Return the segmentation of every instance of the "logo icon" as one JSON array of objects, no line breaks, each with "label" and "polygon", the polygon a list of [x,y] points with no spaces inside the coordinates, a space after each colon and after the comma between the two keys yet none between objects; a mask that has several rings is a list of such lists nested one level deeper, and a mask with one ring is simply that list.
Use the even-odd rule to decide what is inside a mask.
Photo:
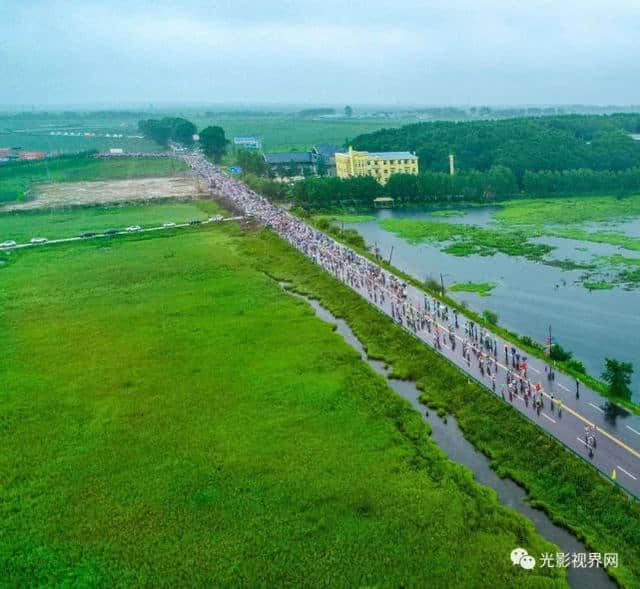
[{"label": "logo icon", "polygon": [[526,550],[519,547],[512,550],[510,557],[513,565],[520,565],[523,569],[527,570],[531,570],[535,567],[536,561],[534,557],[530,556]]}]

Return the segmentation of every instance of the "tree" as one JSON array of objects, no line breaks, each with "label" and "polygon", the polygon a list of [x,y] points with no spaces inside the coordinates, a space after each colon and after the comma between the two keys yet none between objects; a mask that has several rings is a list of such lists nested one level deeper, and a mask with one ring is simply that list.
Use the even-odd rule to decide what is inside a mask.
[{"label": "tree", "polygon": [[351,106],[350,105],[346,105],[344,108],[344,112],[345,116],[349,118],[352,116],[353,112],[353,110]]},{"label": "tree", "polygon": [[316,168],[318,176],[322,177],[327,175],[328,169],[327,165],[324,159],[322,158],[321,157],[318,161]]},{"label": "tree", "polygon": [[556,343],[552,345],[550,351],[550,355],[551,359],[561,361],[567,361],[571,360],[572,356],[572,352],[566,350]]},{"label": "tree", "polygon": [[632,364],[627,362],[623,362],[613,359],[605,358],[605,369],[602,374],[602,378],[609,384],[609,391],[612,396],[622,398],[627,400],[631,400],[631,391],[630,387],[633,370]]},{"label": "tree", "polygon": [[385,191],[390,197],[406,200],[416,200],[419,196],[418,176],[404,173],[397,173],[391,175],[385,187]]},{"label": "tree", "polygon": [[226,152],[226,148],[229,143],[225,136],[224,130],[218,126],[208,126],[200,132],[200,143],[205,153],[208,157],[212,158],[214,162],[219,163]]},{"label": "tree", "polygon": [[138,127],[144,136],[154,141],[163,146],[167,146],[169,140],[173,140],[189,146],[193,144],[193,135],[197,132],[197,128],[192,122],[180,117],[166,117],[160,120],[152,119],[138,121]]},{"label": "tree", "polygon": [[241,149],[236,153],[236,163],[242,168],[243,172],[259,176],[265,175],[268,170],[266,162],[263,156],[260,152],[251,150]]},{"label": "tree", "polygon": [[484,310],[482,314],[482,317],[485,322],[493,325],[497,325],[499,320],[498,314],[492,311],[488,310]]},{"label": "tree", "polygon": [[193,139],[193,135],[197,133],[197,129],[195,125],[189,121],[185,120],[179,120],[173,129],[172,137],[176,141],[188,146],[192,146],[194,142]]},{"label": "tree", "polygon": [[171,128],[168,126],[163,124],[159,121],[154,119],[149,119],[147,120],[142,120],[138,122],[138,127],[141,133],[147,138],[157,143],[162,146],[167,146],[171,136]]}]

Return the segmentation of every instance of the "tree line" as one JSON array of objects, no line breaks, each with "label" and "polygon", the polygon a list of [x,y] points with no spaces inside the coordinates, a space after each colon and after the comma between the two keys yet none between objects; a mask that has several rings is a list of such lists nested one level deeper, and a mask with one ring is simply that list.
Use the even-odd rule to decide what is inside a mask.
[{"label": "tree line", "polygon": [[373,177],[344,179],[312,177],[296,183],[293,188],[292,197],[299,205],[316,207],[331,206],[345,201],[372,206],[374,199],[380,196],[388,196],[403,202],[415,202],[454,200],[484,201],[514,197],[561,196],[599,194],[612,194],[620,196],[640,191],[640,167],[618,172],[589,170],[585,169],[558,171],[525,172],[522,182],[518,183],[515,174],[505,166],[494,166],[485,172],[475,170],[463,171],[451,177],[448,173],[424,172],[419,175],[403,174],[393,174],[386,185],[381,185]]},{"label": "tree line", "polygon": [[434,172],[426,172],[419,175],[405,174],[393,174],[385,186],[372,177],[358,177],[343,179],[332,177],[312,177],[298,182],[293,186],[292,193],[293,200],[299,205],[318,207],[335,205],[341,203],[351,203],[372,206],[375,198],[382,196],[390,197],[404,202],[438,200],[457,198],[468,200],[485,200],[489,198],[502,198],[513,195],[518,192],[518,185],[514,173],[504,166],[495,166],[485,172],[474,170],[454,175]]},{"label": "tree line", "polygon": [[536,172],[530,171],[525,171],[522,181],[522,190],[526,195],[535,196],[594,194],[606,194],[623,195],[636,191],[640,191],[640,167],[635,167],[630,169],[621,171],[601,171],[586,169],[555,171],[548,170]]},{"label": "tree line", "polygon": [[640,142],[630,137],[630,133],[640,133],[640,114],[614,114],[610,115],[576,115],[461,122],[441,121],[408,125],[394,129],[384,129],[356,137],[353,141],[354,148],[371,151],[387,151],[406,150],[413,151],[418,155],[421,169],[444,172],[448,170],[448,154],[455,153],[457,169],[487,171],[494,166],[500,165],[510,168],[520,183],[525,171],[586,169],[619,171],[640,166]]},{"label": "tree line", "polygon": [[149,119],[138,121],[138,130],[147,138],[157,143],[162,146],[167,146],[170,140],[189,146],[194,144],[193,135],[197,133],[197,128],[192,122],[180,117],[165,117],[161,119]]},{"label": "tree line", "polygon": [[[180,117],[165,117],[161,119],[153,119],[139,120],[138,125],[139,131],[147,138],[166,148],[171,140],[189,147],[194,144],[194,135],[198,134],[197,127],[192,122]],[[199,142],[207,156],[211,157],[216,162],[220,162],[225,153],[229,143],[222,128],[218,126],[208,126],[199,132]]]}]

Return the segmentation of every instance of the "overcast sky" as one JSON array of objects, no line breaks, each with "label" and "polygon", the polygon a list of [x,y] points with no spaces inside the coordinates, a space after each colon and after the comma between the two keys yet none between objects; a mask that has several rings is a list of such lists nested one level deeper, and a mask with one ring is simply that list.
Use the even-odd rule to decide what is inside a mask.
[{"label": "overcast sky", "polygon": [[445,1],[373,0],[183,0],[177,1],[103,0],[0,0],[0,105],[35,105],[188,102],[208,103],[417,104],[540,104],[559,103],[640,104],[640,0],[453,0]]}]

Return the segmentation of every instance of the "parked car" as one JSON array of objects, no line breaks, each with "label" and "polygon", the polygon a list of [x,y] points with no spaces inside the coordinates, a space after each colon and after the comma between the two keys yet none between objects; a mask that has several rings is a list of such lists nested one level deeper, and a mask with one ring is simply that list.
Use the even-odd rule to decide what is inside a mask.
[{"label": "parked car", "polygon": [[15,247],[18,244],[14,241],[12,240],[8,240],[1,243],[0,244],[0,248],[6,249]]},{"label": "parked car", "polygon": [[104,231],[104,235],[114,235],[118,233],[118,230],[112,228]]},{"label": "parked car", "polygon": [[82,233],[81,233],[80,237],[85,238],[95,237],[96,233],[91,231],[87,231]]},{"label": "parked car", "polygon": [[126,228],[126,231],[131,232],[141,231],[142,227],[138,225],[133,225]]},{"label": "parked car", "polygon": [[169,228],[177,226],[176,225],[176,223],[172,222],[167,222],[163,224],[164,229],[165,228]]},{"label": "parked car", "polygon": [[216,215],[209,218],[210,223],[211,222],[220,222],[224,220],[224,217],[221,215]]},{"label": "parked car", "polygon": [[33,244],[42,244],[47,243],[48,239],[43,237],[35,237],[30,240],[30,242]]},{"label": "parked car", "polygon": [[197,219],[194,219],[189,221],[189,225],[197,225],[202,223],[202,221]]}]

